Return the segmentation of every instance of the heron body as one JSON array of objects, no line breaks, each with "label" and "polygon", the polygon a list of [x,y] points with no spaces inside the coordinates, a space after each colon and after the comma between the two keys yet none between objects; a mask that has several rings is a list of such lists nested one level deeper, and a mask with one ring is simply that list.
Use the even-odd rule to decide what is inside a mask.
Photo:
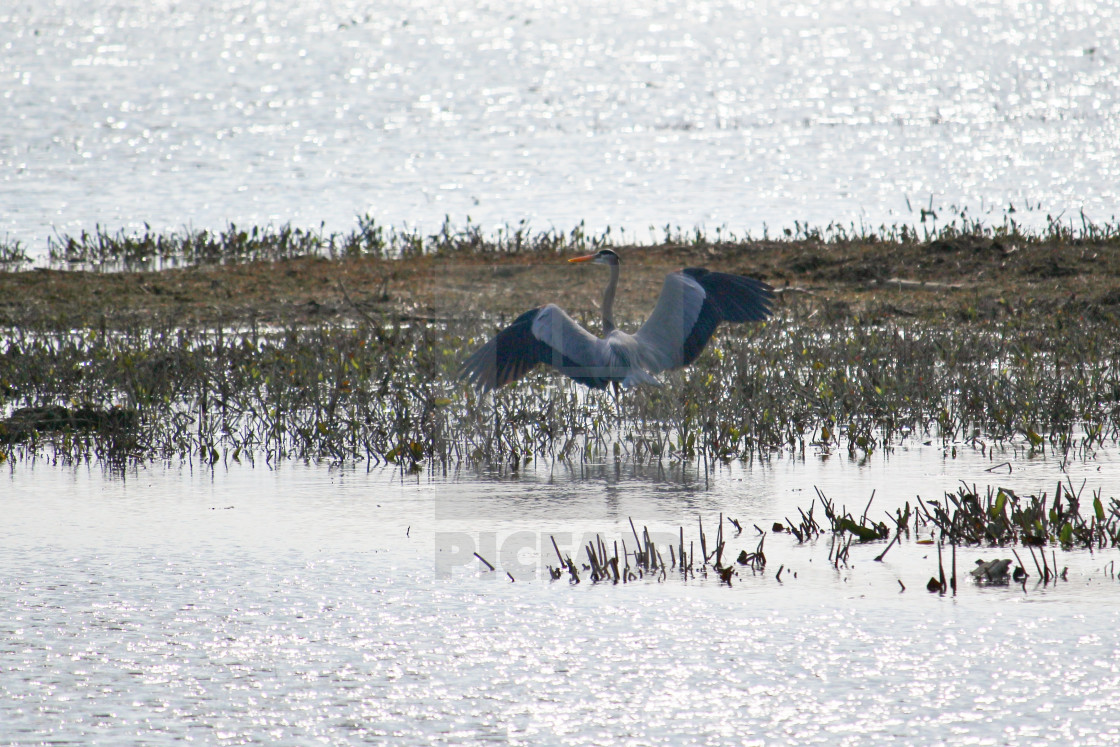
[{"label": "heron body", "polygon": [[666,276],[658,302],[646,322],[632,335],[617,329],[613,320],[613,303],[619,275],[619,257],[613,250],[605,249],[593,255],[575,258],[570,262],[593,262],[611,267],[602,305],[604,337],[597,337],[577,323],[562,309],[553,303],[527,311],[465,360],[458,375],[484,393],[518,380],[539,364],[549,365],[578,382],[593,388],[604,388],[609,384],[657,384],[654,374],[688,365],[700,355],[720,322],[762,321],[772,314],[773,288],[757,279],[689,267]]}]

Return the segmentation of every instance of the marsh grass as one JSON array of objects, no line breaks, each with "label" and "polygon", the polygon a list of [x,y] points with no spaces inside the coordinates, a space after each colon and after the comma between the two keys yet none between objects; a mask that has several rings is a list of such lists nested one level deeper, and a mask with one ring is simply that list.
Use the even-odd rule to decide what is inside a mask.
[{"label": "marsh grass", "polygon": [[[999,242],[1010,247],[1092,245],[1098,248],[1120,247],[1120,222],[1095,222],[1082,213],[1076,217],[1046,216],[1046,229],[1025,229],[1017,220],[1013,208],[994,223],[971,216],[966,209],[948,208],[942,221],[933,209],[921,209],[919,222],[876,226],[832,223],[822,227],[798,222],[773,234],[765,227],[761,235],[720,227],[713,229],[650,226],[648,238],[608,227],[599,233],[588,232],[582,222],[570,230],[536,230],[526,221],[487,230],[467,218],[458,226],[448,216],[435,232],[381,225],[370,215],[359,216],[353,230],[327,233],[323,225],[309,229],[289,225],[241,227],[232,224],[221,230],[184,228],[180,231],[160,232],[145,224],[143,231],[111,230],[101,226],[73,235],[58,235],[47,240],[47,259],[57,265],[130,270],[254,261],[277,261],[300,257],[405,259],[421,256],[555,254],[574,251],[589,252],[605,247],[680,246],[714,250],[729,249],[778,241],[808,245],[895,244],[902,245],[931,244],[934,249]],[[19,242],[0,243],[0,268],[16,266],[29,260]],[[3,257],[20,258],[17,264]]]},{"label": "marsh grass", "polygon": [[132,437],[108,439],[96,429],[45,430],[11,429],[2,447],[9,456],[50,450],[67,459],[98,457],[177,460],[299,459],[400,465],[403,470],[437,469],[460,463],[485,463],[515,470],[530,459],[670,461],[764,459],[777,452],[841,453],[860,460],[909,439],[938,440],[948,449],[979,449],[1007,443],[1029,451],[1086,456],[1115,441],[1120,433],[1120,353],[1109,325],[1052,320],[1049,327],[943,327],[914,323],[806,323],[784,318],[748,329],[747,335],[720,337],[693,367],[668,375],[663,386],[611,392],[589,391],[551,372],[535,372],[523,382],[481,398],[453,378],[462,359],[483,340],[477,321],[458,319],[444,323],[371,317],[367,323],[236,329],[153,328],[138,324],[122,329],[14,329],[0,343],[0,416],[10,418],[17,409],[59,406],[135,413]]},{"label": "marsh grass", "polygon": [[97,225],[93,231],[48,238],[47,259],[57,265],[137,270],[171,266],[192,266],[255,261],[281,261],[300,257],[404,259],[428,255],[514,255],[531,252],[546,254],[570,251],[593,251],[614,242],[610,228],[597,235],[588,235],[582,223],[569,231],[533,230],[526,221],[487,232],[468,218],[462,227],[455,226],[448,217],[435,233],[384,226],[368,215],[357,218],[357,227],[349,232],[327,232],[322,225],[314,230],[289,225],[242,228],[232,224],[221,230],[187,229],[159,233],[146,224],[143,231],[109,230]]},{"label": "marsh grass", "polygon": [[320,232],[285,225],[278,228],[255,227],[245,230],[231,224],[222,231],[194,230],[167,233],[155,232],[147,224],[142,232],[110,231],[99,226],[92,232],[83,231],[76,236],[64,235],[49,238],[47,244],[48,259],[53,263],[129,270],[149,268],[154,265],[179,264],[191,265],[283,259],[320,254],[331,241]]},{"label": "marsh grass", "polygon": [[[826,314],[792,302],[771,322],[723,332],[692,367],[663,377],[664,385],[611,393],[589,391],[551,373],[535,373],[523,382],[481,398],[453,378],[460,361],[501,326],[495,319],[454,313],[438,320],[368,306],[357,324],[340,318],[312,324],[292,322],[268,327],[180,326],[151,317],[74,324],[62,314],[34,314],[0,337],[0,447],[5,455],[53,451],[67,459],[89,458],[190,460],[299,459],[399,464],[404,471],[480,462],[515,469],[529,460],[626,458],[640,462],[762,460],[777,452],[844,453],[859,460],[909,439],[940,440],[949,450],[1011,443],[1031,451],[1085,456],[1120,437],[1120,349],[1109,313],[1078,313],[1075,304],[983,324]],[[366,216],[355,231],[342,235],[286,227],[128,234],[101,230],[51,241],[52,259],[80,264],[142,266],[160,262],[199,264],[321,256],[503,255],[591,250],[625,238],[608,232],[592,237],[583,230],[534,232],[525,223],[486,234],[474,223],[457,229],[448,221],[434,234],[387,229]],[[963,212],[938,227],[933,212],[923,210],[924,238],[909,227],[795,226],[785,238],[802,242],[933,242],[1003,241],[1013,243],[1093,242],[1095,252],[1120,244],[1120,227],[1051,219],[1045,233],[1024,233],[1008,214],[998,227],[983,226]],[[59,407],[75,412],[127,412],[128,435],[89,426],[89,419],[15,419],[18,410]],[[751,237],[683,231],[664,226],[662,240],[670,245],[743,248]]]},{"label": "marsh grass", "polygon": [[6,237],[0,240],[0,270],[16,270],[31,262],[30,256],[28,255],[20,241]]}]

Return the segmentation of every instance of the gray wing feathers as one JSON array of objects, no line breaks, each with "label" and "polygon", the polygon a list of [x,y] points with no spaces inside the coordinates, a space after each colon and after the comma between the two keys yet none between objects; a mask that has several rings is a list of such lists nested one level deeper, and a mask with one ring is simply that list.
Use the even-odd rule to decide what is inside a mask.
[{"label": "gray wing feathers", "polygon": [[586,367],[605,367],[611,364],[610,349],[605,341],[593,335],[576,322],[561,308],[553,304],[548,304],[540,309],[532,324],[532,336],[549,347],[555,354],[555,361],[544,361],[560,369],[565,367],[565,357],[568,364]]},{"label": "gray wing feathers", "polygon": [[667,275],[654,311],[634,336],[615,330],[602,340],[583,328],[555,304],[527,311],[466,360],[458,375],[485,392],[519,379],[540,363],[547,364],[591,388],[604,388],[613,381],[626,385],[657,382],[649,375],[686,365],[697,359],[720,322],[760,321],[772,313],[773,289],[760,280],[692,267]]},{"label": "gray wing feathers", "polygon": [[550,304],[540,310],[533,322],[532,335],[548,351],[543,362],[550,365],[577,381],[593,388],[603,388],[613,381],[625,381],[632,372],[617,348],[611,341],[598,338],[582,327],[557,306]]},{"label": "gray wing feathers", "polygon": [[692,277],[680,272],[675,272],[666,276],[660,296],[653,312],[635,335],[638,342],[643,366],[652,374],[684,365],[684,343],[699,318],[706,296],[704,288]]},{"label": "gray wing feathers", "polygon": [[524,313],[464,361],[458,375],[483,392],[490,391],[521,378],[538,364],[550,365],[578,382],[593,388],[603,388],[613,381],[625,381],[633,372],[624,364],[628,357],[614,345],[596,337],[582,327],[557,306],[551,304]]}]

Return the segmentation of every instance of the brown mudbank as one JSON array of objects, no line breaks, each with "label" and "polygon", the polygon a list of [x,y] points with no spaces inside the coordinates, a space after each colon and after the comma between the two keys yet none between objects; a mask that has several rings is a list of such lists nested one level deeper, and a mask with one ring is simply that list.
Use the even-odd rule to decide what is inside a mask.
[{"label": "brown mudbank", "polygon": [[[594,314],[600,288],[599,278],[568,265],[559,252],[531,248],[516,253],[456,251],[393,259],[370,257],[325,258],[316,256],[137,272],[44,271],[0,272],[0,326],[56,324],[92,327],[159,320],[177,325],[235,325],[276,322],[358,321],[367,316],[438,318],[486,313],[509,316],[550,301],[582,314]],[[616,247],[627,267],[619,295],[628,301],[618,316],[637,322],[651,309],[666,273],[687,265],[763,278],[778,289],[786,308],[817,309],[830,320],[838,313],[863,319],[899,316],[930,320],[980,321],[1061,312],[1098,315],[1116,313],[1115,290],[1120,284],[1120,247],[1114,237],[1053,240],[960,235],[926,242],[782,240]]]}]

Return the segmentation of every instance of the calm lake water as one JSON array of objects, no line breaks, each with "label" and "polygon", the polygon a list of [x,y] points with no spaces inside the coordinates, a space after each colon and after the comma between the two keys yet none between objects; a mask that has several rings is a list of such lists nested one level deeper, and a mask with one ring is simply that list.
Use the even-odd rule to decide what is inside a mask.
[{"label": "calm lake water", "polygon": [[437,227],[446,215],[461,225],[468,215],[485,228],[527,220],[536,228],[624,228],[636,239],[649,240],[651,225],[776,231],[798,220],[816,224],[917,222],[919,206],[934,205],[944,222],[954,204],[996,223],[1011,204],[1024,224],[1044,227],[1048,212],[1080,223],[1079,211],[1100,222],[1115,215],[1120,189],[1120,5],[1112,2],[805,2],[477,2],[229,1],[190,3],[58,0],[0,6],[0,205],[0,232],[41,256],[47,236],[95,228],[222,228],[227,222],[352,229],[360,213],[394,226]]},{"label": "calm lake water", "polygon": [[[1055,460],[1005,452],[992,459],[964,450],[954,459],[935,446],[913,446],[863,464],[818,456],[717,469],[554,464],[503,477],[470,472],[402,478],[399,474],[296,464],[232,466],[214,472],[152,466],[113,476],[93,468],[20,463],[4,478],[0,532],[0,741],[5,744],[163,742],[305,744],[309,742],[509,743],[786,743],[1113,744],[1120,738],[1120,584],[1109,567],[1117,551],[1058,553],[1068,581],[983,588],[963,580],[957,597],[928,594],[923,585],[936,570],[936,550],[906,540],[876,564],[885,542],[853,547],[847,567],[828,562],[829,536],[800,546],[787,535],[768,534],[764,574],[741,570],[729,588],[712,578],[650,580],[617,586],[551,582],[542,566],[554,561],[551,537],[568,553],[597,532],[609,543],[630,537],[629,517],[656,536],[695,538],[698,515],[712,540],[720,511],[739,520],[746,531],[728,540],[731,554],[757,545],[757,531],[810,505],[814,485],[858,515],[874,489],[873,518],[915,497],[934,498],[964,481],[1049,492],[1061,473]],[[1067,465],[1070,483],[1090,491],[1117,485],[1117,460],[1103,456]],[[1005,549],[961,550],[960,574],[978,558],[1012,557]],[[486,572],[474,551],[499,567]]]}]

